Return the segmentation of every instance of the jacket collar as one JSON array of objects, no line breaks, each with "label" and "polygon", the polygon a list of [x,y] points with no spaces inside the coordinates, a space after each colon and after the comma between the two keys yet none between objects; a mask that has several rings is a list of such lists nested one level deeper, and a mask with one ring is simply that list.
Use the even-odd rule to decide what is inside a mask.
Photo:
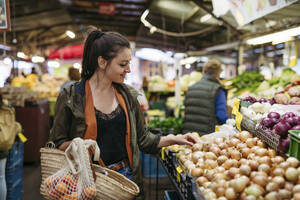
[{"label": "jacket collar", "polygon": [[214,82],[220,84],[219,80],[217,80],[214,76],[207,74],[206,74],[201,78],[204,80],[206,80]]}]

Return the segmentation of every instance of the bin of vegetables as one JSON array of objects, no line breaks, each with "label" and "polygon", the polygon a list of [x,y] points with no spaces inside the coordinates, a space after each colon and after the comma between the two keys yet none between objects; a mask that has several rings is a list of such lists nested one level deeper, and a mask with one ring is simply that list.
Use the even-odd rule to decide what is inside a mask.
[{"label": "bin of vegetables", "polygon": [[288,156],[297,157],[295,158],[300,159],[300,130],[290,130],[289,133],[290,143],[289,147]]}]

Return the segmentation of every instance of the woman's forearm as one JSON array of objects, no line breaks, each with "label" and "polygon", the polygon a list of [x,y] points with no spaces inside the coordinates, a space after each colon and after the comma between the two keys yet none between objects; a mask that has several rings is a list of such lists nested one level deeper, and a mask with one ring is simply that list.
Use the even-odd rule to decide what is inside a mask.
[{"label": "woman's forearm", "polygon": [[158,143],[157,147],[159,148],[172,145],[175,144],[175,137],[177,136],[162,136],[159,143]]}]

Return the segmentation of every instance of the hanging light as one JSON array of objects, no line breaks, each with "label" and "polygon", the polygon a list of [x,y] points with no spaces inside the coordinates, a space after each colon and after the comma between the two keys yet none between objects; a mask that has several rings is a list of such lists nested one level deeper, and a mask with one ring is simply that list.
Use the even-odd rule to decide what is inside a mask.
[{"label": "hanging light", "polygon": [[66,35],[72,39],[74,39],[76,35],[75,34],[75,33],[69,30],[68,30],[64,33],[66,33]]},{"label": "hanging light", "polygon": [[35,63],[43,63],[45,60],[45,58],[40,56],[33,56],[32,58],[32,62]]},{"label": "hanging light", "polygon": [[24,59],[28,59],[28,56],[22,52],[18,52],[17,55],[17,57]]}]

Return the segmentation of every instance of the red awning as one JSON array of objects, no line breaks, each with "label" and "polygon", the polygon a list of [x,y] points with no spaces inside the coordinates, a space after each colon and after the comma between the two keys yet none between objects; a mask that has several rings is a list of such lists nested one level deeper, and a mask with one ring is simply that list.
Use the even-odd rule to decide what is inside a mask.
[{"label": "red awning", "polygon": [[76,45],[63,47],[56,51],[52,50],[50,50],[50,56],[48,56],[48,59],[67,59],[82,58],[84,45],[82,44],[78,45]]}]

